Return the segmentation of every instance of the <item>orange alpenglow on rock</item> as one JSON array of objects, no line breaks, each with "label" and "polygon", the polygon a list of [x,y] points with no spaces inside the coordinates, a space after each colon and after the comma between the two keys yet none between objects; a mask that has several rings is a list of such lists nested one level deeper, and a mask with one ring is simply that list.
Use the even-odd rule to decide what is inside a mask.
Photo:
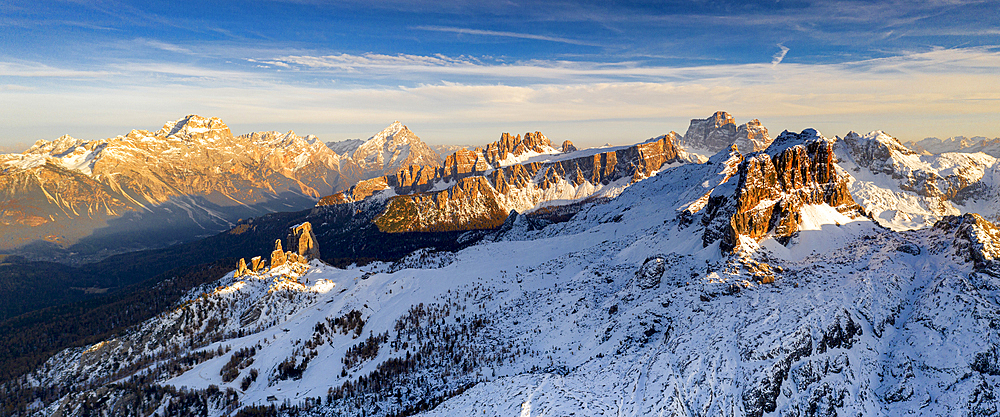
[{"label": "orange alpenglow on rock", "polygon": [[270,266],[272,269],[285,264],[287,259],[282,247],[280,239],[276,239],[275,244],[275,248],[273,252],[272,251]]},{"label": "orange alpenglow on rock", "polygon": [[307,261],[320,258],[320,253],[312,227],[310,222],[305,222],[291,228],[287,238],[289,249]]},{"label": "orange alpenglow on rock", "polygon": [[244,258],[240,258],[240,260],[238,261],[236,273],[235,272],[234,277],[238,277],[246,275],[248,273],[247,266],[246,262]]}]

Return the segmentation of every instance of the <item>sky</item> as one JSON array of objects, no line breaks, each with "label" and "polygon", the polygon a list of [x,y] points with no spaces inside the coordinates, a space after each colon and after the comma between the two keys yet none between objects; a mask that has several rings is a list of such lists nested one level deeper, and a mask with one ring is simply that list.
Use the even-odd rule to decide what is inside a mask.
[{"label": "sky", "polygon": [[112,137],[136,129],[156,130],[166,122],[191,114],[219,117],[237,134],[270,129],[316,135],[326,141],[369,137],[397,119],[430,144],[486,144],[506,132],[543,131],[555,144],[568,139],[581,146],[633,143],[674,130],[683,134],[692,118],[706,118],[719,109],[730,112],[739,123],[758,118],[773,134],[813,127],[830,137],[880,129],[904,141],[961,135],[1000,137],[1000,2],[955,0],[869,1],[724,1],[702,0],[636,1],[404,0],[141,1],[93,0],[0,0],[0,150],[20,152],[38,139],[52,140],[66,133],[85,140]]}]

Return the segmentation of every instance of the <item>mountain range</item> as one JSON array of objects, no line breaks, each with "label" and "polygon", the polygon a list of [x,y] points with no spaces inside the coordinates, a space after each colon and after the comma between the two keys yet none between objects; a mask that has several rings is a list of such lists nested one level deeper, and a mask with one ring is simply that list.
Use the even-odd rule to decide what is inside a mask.
[{"label": "mountain range", "polygon": [[319,200],[312,210],[245,219],[227,232],[186,247],[207,252],[228,248],[240,251],[231,271],[190,289],[167,308],[103,340],[61,350],[30,371],[0,384],[6,415],[378,415],[676,415],[815,416],[858,415],[996,415],[1000,390],[1000,243],[995,158],[982,153],[919,154],[882,131],[829,138],[812,129],[770,136],[758,120],[737,127],[731,116],[720,111],[708,119],[695,119],[684,136],[672,132],[628,146],[578,149],[568,140],[557,148],[541,132],[509,135],[477,149],[459,149],[439,161],[404,164],[410,154],[387,151],[389,134],[369,150],[356,142],[326,146],[372,166],[399,170],[371,176]]},{"label": "mountain range", "polygon": [[980,136],[969,138],[962,136],[957,136],[944,139],[933,137],[926,138],[922,140],[909,143],[908,147],[919,153],[933,154],[937,154],[953,152],[965,152],[969,153],[982,152],[995,157],[1000,157],[1000,138],[988,138]]},{"label": "mountain range", "polygon": [[85,141],[66,136],[53,141],[40,140],[24,153],[0,155],[0,192],[4,197],[0,205],[0,249],[43,259],[87,255],[92,259],[119,252],[156,247],[210,235],[231,228],[238,220],[272,212],[299,210],[311,207],[321,197],[346,188],[363,179],[394,172],[401,166],[417,163],[436,163],[440,157],[398,121],[365,141],[332,142],[333,150],[314,136],[301,137],[292,132],[257,132],[233,137],[227,125],[218,119],[190,115],[167,123],[158,131],[135,130],[115,138]]}]

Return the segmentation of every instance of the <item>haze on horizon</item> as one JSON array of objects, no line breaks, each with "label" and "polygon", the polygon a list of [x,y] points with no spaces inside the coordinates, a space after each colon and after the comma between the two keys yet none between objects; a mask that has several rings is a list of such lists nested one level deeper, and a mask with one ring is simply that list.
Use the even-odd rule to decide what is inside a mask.
[{"label": "haze on horizon", "polygon": [[558,2],[554,1],[304,0],[242,1],[45,1],[0,3],[0,142],[7,151],[66,134],[85,139],[113,137],[134,128],[156,130],[165,122],[191,113],[222,118],[236,134],[262,130],[292,130],[328,141],[367,137],[399,119],[430,144],[485,144],[505,132],[542,131],[554,141],[571,140],[582,146],[630,143],[674,130],[684,133],[690,119],[707,117],[719,109],[732,113],[739,124],[758,117],[773,132],[814,127],[829,136],[880,129],[907,142],[933,136],[1000,136],[1000,22],[994,1],[771,1],[751,2],[691,1]]}]

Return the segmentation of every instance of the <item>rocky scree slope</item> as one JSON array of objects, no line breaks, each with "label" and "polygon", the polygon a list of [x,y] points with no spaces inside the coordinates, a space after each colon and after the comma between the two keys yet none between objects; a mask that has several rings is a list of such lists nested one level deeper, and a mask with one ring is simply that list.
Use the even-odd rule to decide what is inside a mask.
[{"label": "rocky scree slope", "polygon": [[671,137],[663,136],[632,146],[578,150],[569,143],[561,147],[569,152],[561,152],[553,148],[549,140],[539,132],[522,135],[503,134],[498,141],[473,151],[462,149],[447,157],[441,166],[412,166],[395,174],[364,181],[346,191],[322,199],[318,206],[328,206],[370,199],[386,200],[386,209],[374,220],[380,230],[390,232],[413,232],[488,229],[499,227],[512,211],[527,212],[551,209],[556,206],[592,199],[613,197],[624,188],[653,174],[667,164],[680,162]]},{"label": "rocky scree slope", "polygon": [[[230,415],[242,409],[281,415],[659,415],[824,416],[847,415],[989,415],[997,413],[1000,276],[996,269],[998,228],[979,216],[946,217],[930,229],[900,232],[883,228],[863,217],[849,217],[851,202],[835,199],[844,179],[827,170],[831,144],[812,130],[782,134],[767,151],[743,156],[737,150],[718,154],[709,163],[669,166],[604,204],[590,204],[566,222],[537,227],[516,219],[489,239],[455,252],[418,251],[399,261],[337,269],[318,262],[291,262],[227,276],[191,294],[173,309],[116,338],[92,346],[64,351],[19,383],[36,389],[39,400],[19,414],[75,416],[90,413],[137,415]],[[716,218],[727,217],[734,226],[740,203],[760,184],[790,201],[770,204],[799,223],[788,240],[775,228],[756,238],[757,229],[735,228],[740,244],[731,251],[719,246],[728,237],[705,239]],[[767,163],[790,168],[787,177],[767,175]],[[712,214],[707,201],[717,194],[729,196]]]}]

